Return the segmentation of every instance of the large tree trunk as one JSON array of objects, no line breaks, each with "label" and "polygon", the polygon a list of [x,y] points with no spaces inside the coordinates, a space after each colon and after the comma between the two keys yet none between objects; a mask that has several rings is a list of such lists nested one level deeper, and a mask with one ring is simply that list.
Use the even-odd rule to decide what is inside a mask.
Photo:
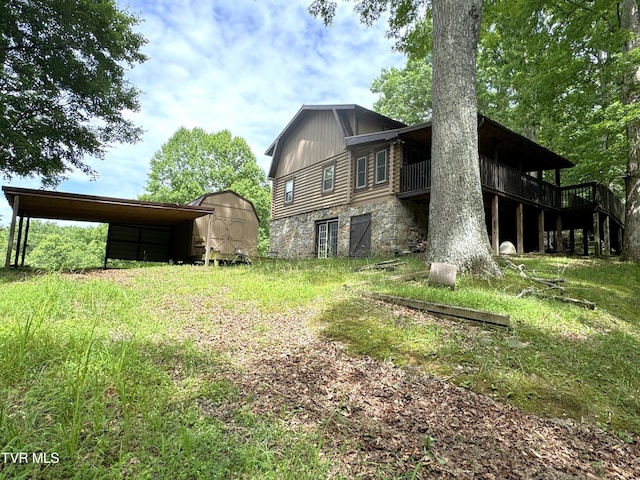
[{"label": "large tree trunk", "polygon": [[[640,119],[636,118],[627,122],[627,136],[629,144],[629,149],[627,165],[627,172],[625,180],[626,194],[625,226],[622,255],[624,259],[640,263]],[[622,27],[630,31],[632,36],[625,44],[623,48],[625,54],[640,47],[640,14],[637,0],[623,0],[621,13]],[[640,99],[640,67],[635,63],[632,70],[628,72],[624,80],[623,104],[628,105],[636,104]]]},{"label": "large tree trunk", "polygon": [[433,20],[434,26],[433,65],[432,179],[429,215],[427,260],[434,262],[443,262],[456,265],[460,270],[485,275],[500,275],[501,272],[492,256],[486,228],[479,169],[477,124],[476,71],[476,52],[481,18],[482,0],[433,0]]}]

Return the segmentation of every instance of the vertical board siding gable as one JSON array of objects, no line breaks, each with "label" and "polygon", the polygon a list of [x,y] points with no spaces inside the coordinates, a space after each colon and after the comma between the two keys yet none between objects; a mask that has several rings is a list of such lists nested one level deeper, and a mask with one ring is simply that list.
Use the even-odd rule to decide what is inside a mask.
[{"label": "vertical board siding gable", "polygon": [[332,110],[316,111],[307,113],[307,117],[284,141],[276,174],[276,178],[282,177],[310,166],[318,162],[322,162],[337,155],[344,150],[344,139]]}]

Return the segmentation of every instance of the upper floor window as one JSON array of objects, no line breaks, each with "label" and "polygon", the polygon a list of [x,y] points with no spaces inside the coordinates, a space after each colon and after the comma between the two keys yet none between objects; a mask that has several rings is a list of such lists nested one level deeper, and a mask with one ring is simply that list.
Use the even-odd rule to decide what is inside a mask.
[{"label": "upper floor window", "polygon": [[334,183],[335,165],[324,166],[323,172],[323,176],[322,191],[324,193],[333,191],[334,187]]},{"label": "upper floor window", "polygon": [[363,188],[367,186],[367,156],[361,157],[356,160],[356,188]]},{"label": "upper floor window", "polygon": [[376,153],[375,168],[375,184],[387,182],[387,150],[383,150]]},{"label": "upper floor window", "polygon": [[285,187],[284,202],[287,203],[292,203],[293,201],[294,183],[294,179],[290,179],[285,182]]}]

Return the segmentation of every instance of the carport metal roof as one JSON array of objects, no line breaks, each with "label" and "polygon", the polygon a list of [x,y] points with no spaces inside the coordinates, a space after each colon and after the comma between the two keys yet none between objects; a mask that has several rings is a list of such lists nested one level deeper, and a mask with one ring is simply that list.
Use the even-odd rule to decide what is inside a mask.
[{"label": "carport metal roof", "polygon": [[[9,268],[17,217],[63,220],[97,222],[110,224],[172,226],[191,221],[215,211],[212,207],[152,202],[51,191],[2,186],[5,196],[13,210],[5,267]],[[20,240],[20,233],[16,250],[16,266]]]},{"label": "carport metal roof", "polygon": [[14,207],[18,197],[17,210],[14,215],[33,218],[96,222],[120,224],[159,225],[173,225],[194,219],[214,212],[212,207],[184,205],[134,200],[32,189],[18,188],[3,186],[2,189],[9,204]]}]

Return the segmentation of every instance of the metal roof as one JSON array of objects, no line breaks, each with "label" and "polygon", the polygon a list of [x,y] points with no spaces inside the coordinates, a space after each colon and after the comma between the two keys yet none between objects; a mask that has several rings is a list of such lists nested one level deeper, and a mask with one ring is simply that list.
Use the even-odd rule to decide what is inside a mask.
[{"label": "metal roof", "polygon": [[206,198],[220,196],[227,193],[232,194],[237,197],[248,203],[253,211],[259,222],[259,216],[253,202],[249,200],[245,197],[230,189],[220,191],[208,193],[204,194],[190,202],[188,205],[201,206]]},{"label": "metal roof", "polygon": [[318,111],[333,111],[339,128],[346,138],[351,132],[344,128],[348,126],[342,112],[349,110],[353,110],[360,115],[365,115],[379,119],[391,127],[403,127],[405,124],[355,104],[336,104],[332,105],[303,105],[265,152],[265,155],[273,157],[268,177],[274,178],[280,158],[279,159],[280,149],[285,139],[303,120],[309,112]]},{"label": "metal roof", "polygon": [[175,225],[186,221],[190,221],[207,214],[213,213],[214,209],[210,207],[153,202],[51,191],[3,186],[2,189],[11,207],[18,196],[18,216],[33,218],[97,222],[119,224],[150,225]]},{"label": "metal roof", "polygon": [[[520,163],[512,165],[517,168],[521,167],[523,171],[548,170],[559,168],[568,168],[574,166],[572,162],[544,147],[484,116],[478,115],[478,136],[480,153],[487,155],[497,148],[500,153],[500,161],[504,163],[515,162]],[[412,141],[425,144],[431,144],[432,122],[367,134],[353,136],[345,138],[345,145],[347,149],[356,149],[378,143],[384,143],[398,139]]]}]

